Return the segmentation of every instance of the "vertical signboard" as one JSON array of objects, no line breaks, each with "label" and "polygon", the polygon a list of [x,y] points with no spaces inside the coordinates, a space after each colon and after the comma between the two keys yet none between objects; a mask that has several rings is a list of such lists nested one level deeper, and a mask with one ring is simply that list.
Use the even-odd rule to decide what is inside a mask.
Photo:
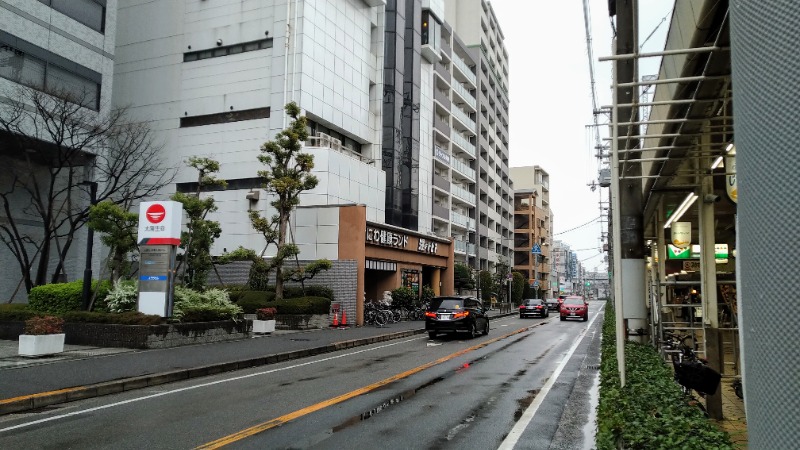
[{"label": "vertical signboard", "polygon": [[145,314],[151,314],[167,317],[172,316],[174,281],[174,273],[177,247],[180,243],[181,224],[183,211],[181,203],[170,201],[161,202],[141,202],[140,207],[138,233],[138,241],[140,248],[140,261],[139,292],[137,306],[137,310]]}]

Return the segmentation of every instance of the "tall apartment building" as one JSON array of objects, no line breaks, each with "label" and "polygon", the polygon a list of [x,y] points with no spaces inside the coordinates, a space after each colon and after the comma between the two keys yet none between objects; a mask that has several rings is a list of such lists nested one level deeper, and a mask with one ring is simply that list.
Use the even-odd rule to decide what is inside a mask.
[{"label": "tall apartment building", "polygon": [[[551,293],[551,241],[553,225],[553,220],[549,197],[549,174],[539,166],[529,166],[525,167],[513,167],[509,170],[515,187],[514,194],[514,223],[513,270],[522,274],[529,283],[538,287],[547,293]],[[534,254],[533,249],[536,245],[540,253]]]},{"label": "tall apartment building", "polygon": [[477,224],[477,268],[491,271],[499,263],[513,264],[511,250],[513,240],[512,221],[513,184],[509,172],[509,153],[508,114],[509,100],[508,77],[508,55],[503,43],[504,37],[490,3],[485,0],[445,0],[446,19],[454,31],[472,52],[472,56],[477,64],[477,137]]},{"label": "tall apartment building", "polygon": [[[110,109],[114,66],[117,0],[38,0],[2,0],[0,4],[0,102],[21,99],[15,94],[21,86],[44,92],[59,93],[80,102],[88,116],[104,117]],[[43,132],[37,133],[31,129],[27,136],[37,136],[35,140],[27,140],[25,148],[19,148],[19,142],[15,137],[0,131],[0,162],[6,170],[0,171],[0,189],[10,195],[3,198],[10,203],[20,233],[30,236],[33,242],[41,235],[42,222],[33,215],[27,215],[23,209],[31,200],[20,187],[11,190],[16,168],[26,174],[42,174],[40,188],[49,189],[48,162],[59,160]],[[0,254],[0,264],[8,269],[6,276],[0,277],[0,292],[14,293],[12,300],[25,299],[25,289],[21,287],[17,261],[4,245]],[[84,266],[86,235],[81,231],[73,243],[62,273],[70,281],[80,278]],[[82,168],[69,168],[79,177],[86,176]],[[8,218],[0,211],[0,223],[8,224]],[[17,242],[31,249],[30,255],[37,255],[34,246]]]},{"label": "tall apartment building", "polygon": [[431,219],[430,228],[435,235],[454,239],[455,260],[476,268],[476,171],[477,101],[476,96],[477,86],[476,65],[471,52],[453,31],[447,22],[443,22],[444,7],[442,2],[430,2],[431,8],[422,8],[423,37],[422,46],[423,97],[430,98],[423,106],[424,121],[432,125],[432,133],[424,144],[424,148],[430,148],[432,157],[432,177],[427,185],[433,202],[430,206]]}]

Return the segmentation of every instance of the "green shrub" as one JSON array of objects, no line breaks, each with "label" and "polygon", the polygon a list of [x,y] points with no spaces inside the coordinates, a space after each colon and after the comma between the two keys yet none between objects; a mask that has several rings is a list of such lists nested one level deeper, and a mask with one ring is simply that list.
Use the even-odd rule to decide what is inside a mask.
[{"label": "green shrub", "polygon": [[182,310],[181,322],[187,323],[190,322],[204,322],[225,320],[229,320],[232,318],[231,311],[217,306],[207,305],[203,305],[199,306],[195,306],[187,307]]},{"label": "green shrub", "polygon": [[287,299],[270,302],[264,307],[272,307],[276,308],[278,314],[328,314],[330,311],[330,299],[323,297],[301,297],[297,298]]},{"label": "green shrub", "polygon": [[[59,315],[71,311],[82,310],[82,304],[83,280],[77,280],[69,283],[57,283],[38,286],[32,288],[28,296],[30,309],[44,313]],[[92,289],[97,291],[97,298],[104,298],[109,291],[110,285],[107,281],[92,280]]]},{"label": "green shrub", "polygon": [[236,304],[241,307],[243,312],[247,314],[254,314],[258,308],[259,309],[266,307],[269,302],[274,300],[274,292],[272,296],[264,295],[266,292],[256,291],[247,291]]},{"label": "green shrub", "polygon": [[30,310],[27,304],[15,303],[17,304],[0,304],[0,321],[25,321],[38,315],[36,311]]},{"label": "green shrub", "polygon": [[391,291],[392,302],[392,306],[397,308],[402,307],[410,309],[417,303],[418,299],[416,292],[412,289],[408,287],[400,287]]},{"label": "green shrub", "polygon": [[325,297],[332,301],[334,300],[334,294],[333,289],[328,286],[320,285],[305,286],[305,293],[304,295],[302,286],[286,286],[284,292],[284,298],[297,298],[306,296],[309,297]]},{"label": "green shrub", "polygon": [[262,258],[256,258],[251,266],[248,277],[248,285],[249,289],[254,290],[266,291],[269,290],[268,285],[269,282],[268,273],[269,264]]},{"label": "green shrub", "polygon": [[130,280],[117,280],[114,284],[113,289],[109,292],[105,298],[106,309],[110,312],[118,313],[128,311],[132,311],[136,309],[138,294],[138,289],[136,281]]},{"label": "green shrub", "polygon": [[82,288],[83,284],[82,279],[67,283],[47,284],[32,288],[29,294],[29,307],[33,310],[44,313],[53,314],[62,314],[70,311],[82,309]]},{"label": "green shrub", "polygon": [[184,316],[188,313],[186,321],[204,321],[199,319],[209,317],[216,317],[212,320],[234,319],[243,310],[235,304],[231,303],[227,291],[214,288],[201,293],[182,286],[175,286],[173,316],[177,320],[184,321]]},{"label": "green shrub", "polygon": [[728,434],[716,428],[698,407],[691,404],[673,379],[672,371],[652,346],[630,342],[625,343],[626,375],[626,385],[621,388],[616,355],[615,316],[612,302],[607,302],[603,330],[599,404],[597,410],[597,422],[596,447],[601,450],[622,448],[631,449],[653,449],[700,448],[733,449]]},{"label": "green shrub", "polygon": [[165,322],[159,315],[147,315],[137,311],[129,311],[121,313],[96,312],[80,311],[73,311],[63,314],[66,323],[89,323],[110,324],[133,325],[157,325]]}]

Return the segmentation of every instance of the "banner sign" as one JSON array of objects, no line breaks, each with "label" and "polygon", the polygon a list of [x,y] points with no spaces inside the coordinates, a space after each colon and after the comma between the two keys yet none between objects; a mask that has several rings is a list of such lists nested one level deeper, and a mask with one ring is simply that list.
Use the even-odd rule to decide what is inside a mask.
[{"label": "banner sign", "polygon": [[688,247],[691,245],[692,237],[692,222],[674,222],[671,226],[671,231],[672,245],[678,248],[683,249]]}]

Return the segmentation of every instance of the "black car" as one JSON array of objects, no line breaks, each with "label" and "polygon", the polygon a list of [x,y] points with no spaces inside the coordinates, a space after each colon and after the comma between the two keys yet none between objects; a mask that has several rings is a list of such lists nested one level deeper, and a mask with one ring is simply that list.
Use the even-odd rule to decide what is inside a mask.
[{"label": "black car", "polygon": [[432,299],[425,315],[425,327],[429,334],[430,338],[434,338],[438,333],[447,333],[468,332],[473,339],[479,331],[486,335],[489,331],[489,320],[486,310],[480,300],[474,297],[440,296]]},{"label": "black car", "polygon": [[544,300],[547,305],[548,309],[549,310],[558,312],[560,309],[560,305],[562,300],[555,298],[549,298]]},{"label": "black car", "polygon": [[544,318],[549,316],[549,309],[547,303],[541,299],[524,299],[519,308],[519,314],[520,318],[529,317],[542,317]]}]

